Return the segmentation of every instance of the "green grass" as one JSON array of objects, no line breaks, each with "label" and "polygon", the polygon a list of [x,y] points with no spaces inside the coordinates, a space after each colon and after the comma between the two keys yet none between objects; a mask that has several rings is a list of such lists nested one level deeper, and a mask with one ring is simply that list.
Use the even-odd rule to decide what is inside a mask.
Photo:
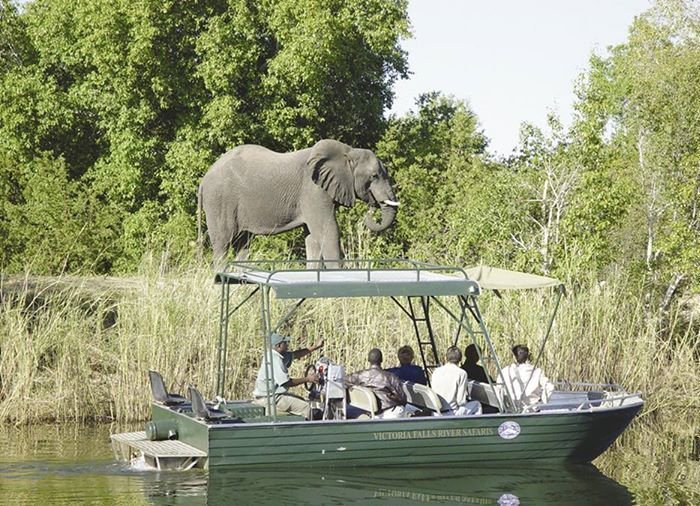
[{"label": "green grass", "polygon": [[[83,278],[83,285],[67,284],[62,277],[38,291],[25,284],[5,292],[0,308],[0,422],[20,424],[59,421],[116,420],[122,422],[143,420],[149,417],[150,394],[147,369],[160,370],[172,391],[184,392],[189,382],[198,386],[207,397],[213,396],[216,377],[216,344],[218,339],[219,287],[213,284],[212,270],[202,266],[169,270],[155,260],[146,261],[139,276],[125,279],[121,289],[99,287],[101,279]],[[550,379],[599,382],[614,381],[631,390],[640,390],[648,401],[643,416],[652,416],[660,409],[688,410],[700,407],[698,340],[692,325],[681,326],[676,312],[664,316],[649,311],[643,304],[642,292],[624,280],[610,280],[602,287],[595,282],[583,283],[563,300],[541,364]],[[386,367],[396,364],[395,350],[402,344],[416,345],[411,321],[390,300],[378,299],[308,300],[284,331],[294,337],[291,347],[311,344],[319,337],[326,337],[325,354],[351,371],[365,367],[366,352],[375,345],[384,351]],[[500,299],[484,295],[481,307],[501,357],[508,363],[510,346],[522,342],[537,350],[551,311],[552,293],[521,292]],[[260,304],[255,297],[231,320],[226,397],[243,398],[250,396],[261,353]],[[436,306],[431,313],[441,351],[454,337],[454,325]],[[280,301],[276,306],[276,317],[286,313],[291,303]],[[299,376],[312,357],[293,366],[292,375]],[[234,300],[240,301],[251,289],[235,287]],[[658,332],[661,320],[670,331]]]}]

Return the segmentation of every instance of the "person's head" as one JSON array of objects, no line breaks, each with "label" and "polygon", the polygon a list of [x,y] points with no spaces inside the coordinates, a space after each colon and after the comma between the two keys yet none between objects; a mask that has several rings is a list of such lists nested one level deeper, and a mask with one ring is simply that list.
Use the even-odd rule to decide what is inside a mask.
[{"label": "person's head", "polygon": [[450,363],[457,364],[461,361],[462,354],[459,348],[455,346],[452,346],[447,349],[446,354],[446,361]]},{"label": "person's head", "polygon": [[479,354],[480,350],[477,350],[477,346],[474,344],[469,344],[465,349],[464,353],[465,357],[465,363],[476,364],[479,360]]},{"label": "person's head", "polygon": [[517,363],[522,364],[528,360],[530,356],[529,348],[527,346],[519,344],[520,345],[515,345],[512,349],[513,354]]},{"label": "person's head", "polygon": [[271,344],[273,349],[281,353],[288,351],[288,344],[290,340],[290,336],[284,336],[277,333],[271,333]]},{"label": "person's head", "polygon": [[410,346],[406,345],[399,348],[397,354],[398,360],[401,365],[408,365],[413,363],[414,357],[414,351]]},{"label": "person's head", "polygon": [[382,353],[378,348],[374,348],[369,351],[368,356],[368,360],[371,365],[377,366],[381,366],[383,359]]}]

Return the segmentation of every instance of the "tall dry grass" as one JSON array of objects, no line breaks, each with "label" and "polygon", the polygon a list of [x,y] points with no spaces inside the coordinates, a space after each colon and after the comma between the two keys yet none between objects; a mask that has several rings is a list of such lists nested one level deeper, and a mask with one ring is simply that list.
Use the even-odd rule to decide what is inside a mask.
[{"label": "tall dry grass", "polygon": [[[211,270],[203,265],[169,271],[158,259],[146,261],[139,276],[125,280],[123,289],[95,290],[100,279],[84,278],[82,285],[70,288],[33,290],[29,286],[5,293],[0,308],[0,422],[21,424],[48,421],[117,420],[123,422],[147,419],[149,413],[150,393],[147,376],[148,369],[160,370],[172,391],[184,392],[188,383],[196,384],[208,397],[214,395],[220,288],[214,284]],[[614,381],[645,394],[647,415],[669,406],[681,410],[700,406],[698,336],[692,324],[681,327],[677,314],[664,315],[664,325],[673,332],[659,333],[661,315],[648,312],[640,292],[623,280],[611,280],[605,285],[585,282],[563,300],[541,364],[550,378],[597,382]],[[292,345],[305,346],[319,337],[326,337],[325,354],[350,370],[364,368],[367,350],[378,345],[385,353],[385,366],[396,364],[395,349],[406,343],[416,346],[412,323],[391,300],[383,299],[308,300],[283,330],[295,338]],[[481,307],[500,355],[507,363],[511,345],[523,341],[535,350],[546,327],[554,298],[551,293],[519,292],[502,297],[482,296]],[[260,303],[255,297],[232,318],[229,336],[228,374],[225,390],[232,399],[249,397],[261,355]],[[455,327],[443,312],[432,306],[433,325],[442,351],[454,338]],[[274,320],[287,312],[292,303],[278,300],[274,305]],[[249,293],[250,287],[236,287],[233,296],[234,305]],[[301,375],[306,362],[295,363],[291,375]]]}]

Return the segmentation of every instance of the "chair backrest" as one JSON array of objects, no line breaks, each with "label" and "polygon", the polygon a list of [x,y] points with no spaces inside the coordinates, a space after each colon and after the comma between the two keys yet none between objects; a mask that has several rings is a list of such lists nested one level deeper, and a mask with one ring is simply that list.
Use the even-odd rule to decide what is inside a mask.
[{"label": "chair backrest", "polygon": [[349,402],[354,406],[370,413],[372,417],[379,411],[379,404],[378,400],[370,388],[359,386],[348,386]]},{"label": "chair backrest", "polygon": [[200,419],[205,419],[205,420],[209,418],[209,411],[206,406],[202,395],[193,385],[189,385],[188,389],[191,402],[192,406],[192,410],[196,417]]},{"label": "chair backrest", "polygon": [[420,384],[408,382],[402,384],[408,403],[412,404],[421,408],[429,410],[439,416],[442,412],[449,411],[450,407],[446,400],[440,396],[430,388]]},{"label": "chair backrest", "polygon": [[153,370],[149,370],[149,375],[151,390],[153,397],[156,401],[164,404],[168,402],[169,397],[161,374]]},{"label": "chair backrest", "polygon": [[491,384],[475,381],[470,381],[470,395],[473,400],[477,400],[484,404],[497,408],[504,402],[504,386],[501,384],[497,384],[489,385]]}]

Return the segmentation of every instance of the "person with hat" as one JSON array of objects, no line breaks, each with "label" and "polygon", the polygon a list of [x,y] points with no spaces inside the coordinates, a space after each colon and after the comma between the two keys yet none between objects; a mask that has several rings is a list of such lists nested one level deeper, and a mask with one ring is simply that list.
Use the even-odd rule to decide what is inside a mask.
[{"label": "person with hat", "polygon": [[315,373],[311,373],[303,378],[289,378],[288,369],[294,359],[302,358],[323,347],[324,339],[319,339],[313,346],[296,350],[292,352],[288,350],[290,337],[273,332],[270,337],[272,349],[272,361],[270,365],[270,371],[269,383],[266,383],[266,376],[265,358],[263,357],[257,376],[253,396],[253,403],[267,407],[268,403],[268,395],[273,395],[275,404],[278,412],[283,412],[302,416],[308,420],[311,419],[311,404],[299,396],[289,393],[289,388],[306,383],[318,383],[320,377]]}]

